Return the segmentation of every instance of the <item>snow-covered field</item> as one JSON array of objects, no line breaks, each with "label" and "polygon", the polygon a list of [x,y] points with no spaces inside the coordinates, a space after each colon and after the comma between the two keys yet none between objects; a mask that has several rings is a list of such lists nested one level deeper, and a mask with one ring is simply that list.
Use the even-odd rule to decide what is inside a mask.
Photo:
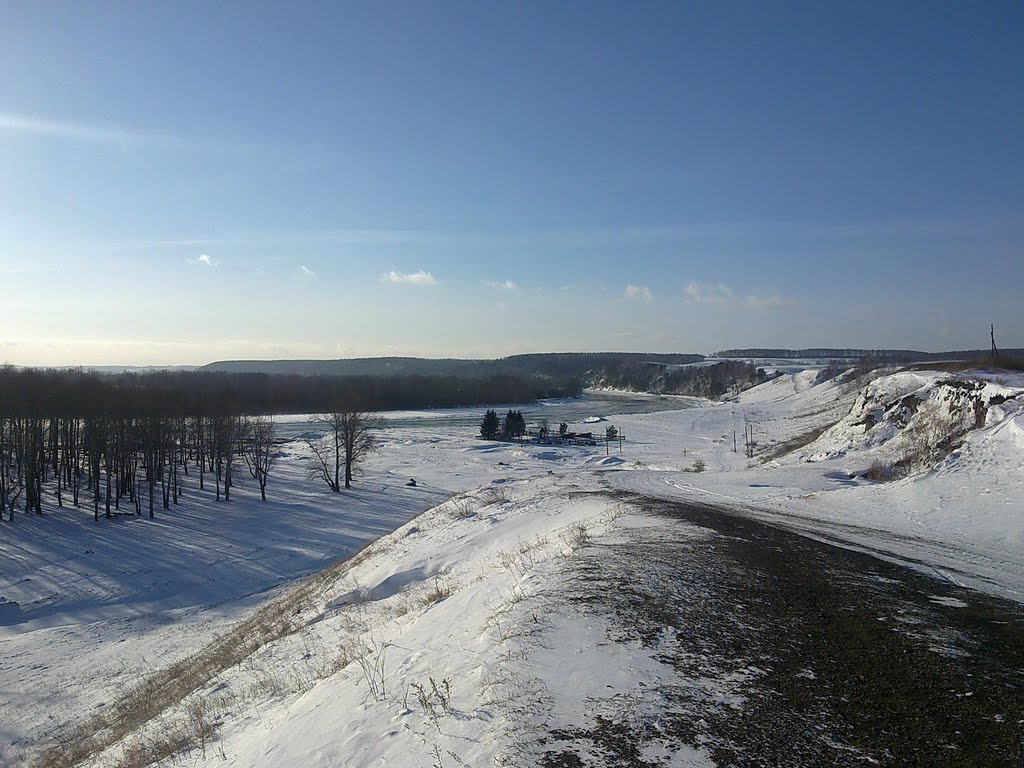
[{"label": "snow-covered field", "polygon": [[[659,707],[644,691],[675,671],[660,664],[650,648],[612,641],[600,617],[580,614],[559,598],[562,574],[580,547],[652,523],[601,489],[722,504],[813,535],[877,552],[991,593],[1024,601],[1024,377],[986,376],[976,389],[945,383],[965,376],[923,371],[863,381],[817,383],[814,370],[781,376],[731,402],[678,410],[603,416],[629,438],[622,446],[568,447],[490,443],[475,439],[475,408],[440,428],[410,418],[384,433],[383,444],[352,491],[334,494],[305,480],[302,443],[292,443],[271,477],[266,505],[243,483],[226,505],[191,487],[180,506],[151,520],[92,521],[91,514],[63,510],[39,520],[25,515],[0,530],[0,691],[0,765],[24,765],[66,723],[105,722],[139,709],[144,680],[170,668],[196,671],[194,690],[133,733],[94,753],[88,765],[133,765],[190,741],[167,765],[296,766],[459,766],[536,764],[536,730],[584,721],[609,689],[637,706]],[[881,484],[857,476],[875,462],[894,464],[926,437],[937,442],[969,426],[960,444],[936,467]],[[645,759],[670,766],[711,765],[708,753],[654,740]],[[269,631],[270,641],[240,658],[213,642],[243,644],[249,632]],[[707,678],[699,683],[717,701],[735,696],[735,680]],[[743,446],[744,425],[752,425],[759,453],[749,460]],[[708,532],[679,522],[672,535],[700,537]],[[573,424],[598,430],[575,402]],[[557,404],[543,409],[554,424],[563,419]],[[274,605],[272,632],[257,623]]]}]

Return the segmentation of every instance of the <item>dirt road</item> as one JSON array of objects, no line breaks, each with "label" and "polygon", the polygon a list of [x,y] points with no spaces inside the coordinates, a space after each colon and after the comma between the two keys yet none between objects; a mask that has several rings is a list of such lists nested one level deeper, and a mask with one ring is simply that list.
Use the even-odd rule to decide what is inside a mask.
[{"label": "dirt road", "polygon": [[[664,766],[644,750],[653,736],[708,750],[717,766],[1024,766],[1024,611],[1020,605],[986,597],[926,575],[708,507],[624,495],[621,500],[664,524],[630,529],[613,541],[588,544],[573,564],[567,596],[579,607],[614,617],[617,640],[644,642],[683,679],[650,692],[663,700],[663,714],[655,719],[622,715],[598,718],[596,726],[550,733],[545,766]],[[705,535],[682,535],[696,525]]]}]

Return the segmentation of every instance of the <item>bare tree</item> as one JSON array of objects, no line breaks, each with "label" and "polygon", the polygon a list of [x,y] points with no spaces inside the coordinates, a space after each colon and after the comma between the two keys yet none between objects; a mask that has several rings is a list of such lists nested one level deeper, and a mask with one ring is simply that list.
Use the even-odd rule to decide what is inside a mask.
[{"label": "bare tree", "polygon": [[246,423],[246,438],[243,444],[242,453],[251,475],[256,479],[259,485],[262,500],[266,501],[266,487],[269,473],[276,461],[277,456],[274,449],[275,439],[275,423],[272,417],[254,419]]},{"label": "bare tree", "polygon": [[341,413],[322,414],[312,419],[312,421],[326,427],[326,433],[321,440],[306,439],[305,441],[311,452],[308,474],[310,479],[320,479],[327,483],[333,492],[340,492],[340,469],[342,462],[341,435]]},{"label": "bare tree", "polygon": [[354,466],[358,465],[367,455],[378,449],[378,443],[376,433],[383,425],[382,419],[367,412],[361,411],[342,412],[342,441],[344,453],[345,479],[345,488],[351,488],[352,473]]},{"label": "bare tree", "polygon": [[159,457],[160,434],[162,425],[159,417],[150,415],[143,419],[140,426],[141,430],[141,455],[145,469],[145,478],[148,491],[148,516],[151,520],[154,516],[154,498],[157,475],[157,465]]},{"label": "bare tree", "polygon": [[325,438],[320,441],[306,440],[311,452],[309,475],[311,479],[322,479],[335,493],[340,491],[342,480],[346,489],[351,487],[353,470],[366,456],[377,448],[376,432],[382,425],[381,419],[365,411],[350,410],[318,415],[314,420],[326,428]]},{"label": "bare tree", "polygon": [[17,503],[24,489],[24,479],[19,451],[19,426],[20,420],[0,418],[0,504],[0,520],[2,520],[4,510],[9,511],[9,520],[13,522]]},{"label": "bare tree", "polygon": [[215,472],[216,492],[216,500],[221,501],[221,489],[223,485],[223,498],[225,502],[230,501],[230,490],[232,486],[232,479],[234,463],[236,459],[241,419],[235,416],[227,415],[211,416],[210,424],[209,445],[211,460],[211,471]]}]

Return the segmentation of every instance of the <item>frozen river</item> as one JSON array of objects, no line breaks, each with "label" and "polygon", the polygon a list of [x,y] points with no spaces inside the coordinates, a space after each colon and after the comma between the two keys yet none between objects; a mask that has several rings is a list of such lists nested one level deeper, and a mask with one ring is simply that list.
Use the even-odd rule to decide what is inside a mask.
[{"label": "frozen river", "polygon": [[[616,414],[640,414],[695,407],[705,401],[689,397],[598,391],[587,391],[580,397],[541,400],[521,405],[484,405],[458,408],[391,411],[382,413],[386,430],[429,429],[451,431],[478,426],[488,408],[493,408],[502,416],[511,408],[522,412],[530,428],[546,418],[554,428],[561,422],[578,423],[588,418],[605,417]],[[318,428],[311,425],[309,415],[288,415],[277,417],[278,438],[291,439]]]}]

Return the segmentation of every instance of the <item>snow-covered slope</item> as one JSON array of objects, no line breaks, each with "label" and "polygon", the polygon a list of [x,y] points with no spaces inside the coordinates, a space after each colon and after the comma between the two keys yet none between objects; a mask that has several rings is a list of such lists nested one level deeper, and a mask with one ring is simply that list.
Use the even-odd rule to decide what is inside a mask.
[{"label": "snow-covered slope", "polygon": [[[0,592],[0,684],[10,695],[0,707],[0,764],[24,764],[64,733],[68,744],[135,712],[156,712],[119,732],[107,726],[85,766],[129,766],[164,757],[166,765],[315,766],[536,764],[536,731],[594,717],[580,702],[608,690],[650,708],[653,723],[664,703],[650,699],[651,684],[674,674],[643,648],[613,642],[598,616],[580,614],[560,595],[562,572],[581,547],[651,522],[598,491],[603,488],[728,507],[813,536],[871,551],[987,592],[1024,601],[1024,377],[920,372],[822,381],[815,370],[782,375],[730,401],[656,413],[601,416],[624,435],[623,445],[580,447],[494,443],[476,440],[474,427],[391,432],[354,492],[334,495],[307,485],[298,443],[282,462],[267,505],[243,486],[229,506],[192,492],[183,507],[156,520],[93,524],[90,515],[68,511],[5,526],[0,551],[11,575]],[[895,464],[925,433],[937,451],[890,483],[862,477],[876,460]],[[653,738],[647,753],[654,765],[710,765],[701,750],[683,752]],[[727,700],[734,694],[729,681],[708,679],[707,695]],[[742,437],[751,428],[756,456],[747,458]],[[84,724],[72,737],[55,727],[67,722]],[[697,528],[673,535],[704,536]]]},{"label": "snow-covered slope", "polygon": [[223,723],[208,749],[195,748],[177,764],[220,766],[369,766],[492,765],[499,758],[521,766],[532,764],[525,752],[532,716],[556,717],[557,691],[573,702],[577,693],[569,680],[589,678],[592,686],[612,678],[623,688],[637,686],[659,674],[670,674],[643,649],[621,649],[584,642],[585,635],[600,635],[600,628],[560,622],[555,630],[572,654],[546,670],[543,685],[524,676],[519,663],[530,656],[529,636],[551,628],[549,615],[535,615],[541,598],[554,586],[559,563],[590,537],[603,534],[614,521],[607,500],[582,496],[569,499],[552,479],[501,484],[446,502],[376,543],[358,563],[338,571],[293,618],[296,631],[258,651],[241,666],[230,668],[123,744],[96,758],[94,765],[110,764],[133,745],[157,744],[164,734],[190,728],[189,710],[202,709],[210,720]]}]

